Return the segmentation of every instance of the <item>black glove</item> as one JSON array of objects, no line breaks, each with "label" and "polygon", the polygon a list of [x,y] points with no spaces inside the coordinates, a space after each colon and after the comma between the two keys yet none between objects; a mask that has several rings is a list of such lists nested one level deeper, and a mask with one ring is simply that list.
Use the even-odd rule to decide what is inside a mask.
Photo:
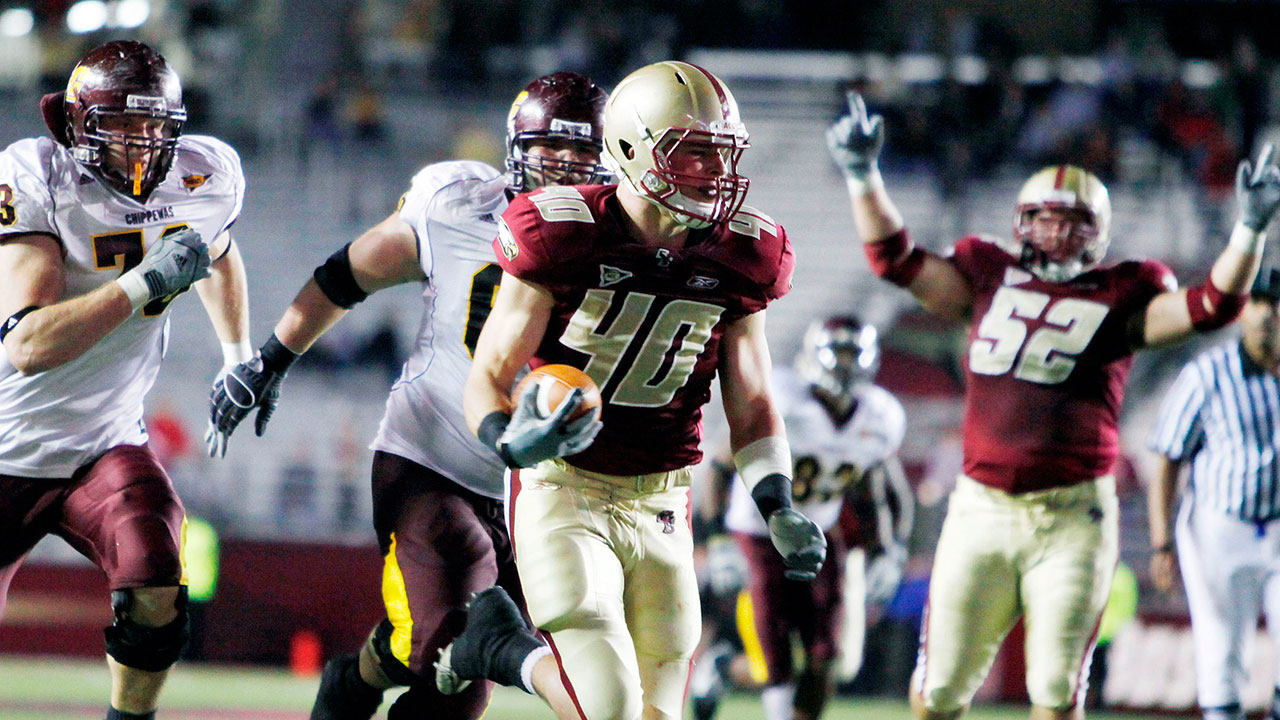
[{"label": "black glove", "polygon": [[843,116],[827,129],[826,138],[829,151],[835,163],[846,176],[853,179],[864,180],[876,169],[878,157],[883,147],[885,136],[883,119],[879,114],[869,116],[863,98],[856,92],[851,91],[846,94],[850,113]]},{"label": "black glove", "polygon": [[771,513],[768,518],[768,527],[771,539],[775,547],[782,556],[786,567],[785,576],[790,580],[809,581],[815,578],[825,560],[827,545],[824,533],[818,525],[801,513],[790,507],[784,507]]},{"label": "black glove", "polygon": [[582,389],[574,388],[555,411],[545,418],[537,412],[537,384],[530,383],[516,400],[516,408],[497,444],[518,467],[531,467],[546,459],[562,457],[578,453],[588,448],[602,427],[599,408],[594,408],[579,418],[569,419],[582,402]]},{"label": "black glove", "polygon": [[256,436],[262,436],[278,402],[279,390],[288,368],[299,356],[289,350],[273,335],[254,357],[238,365],[215,381],[211,394],[211,418],[205,438],[210,457],[224,456],[230,435],[254,407],[259,409],[254,423]]}]

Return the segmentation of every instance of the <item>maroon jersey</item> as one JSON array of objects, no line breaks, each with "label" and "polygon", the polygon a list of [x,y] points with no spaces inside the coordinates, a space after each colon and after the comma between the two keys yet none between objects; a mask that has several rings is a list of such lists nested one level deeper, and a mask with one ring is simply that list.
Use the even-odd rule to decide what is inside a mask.
[{"label": "maroon jersey", "polygon": [[966,277],[974,293],[973,318],[968,334],[966,411],[964,421],[964,472],[979,482],[1014,494],[1075,484],[1109,473],[1118,455],[1118,416],[1133,358],[1127,327],[1136,313],[1144,312],[1152,297],[1177,287],[1169,268],[1153,261],[1129,261],[1087,272],[1069,283],[1046,283],[1020,267],[1014,257],[990,241],[973,237],[958,242],[949,261]]},{"label": "maroon jersey", "polygon": [[545,335],[530,365],[564,363],[583,369],[598,385],[603,393],[602,430],[589,449],[568,459],[573,465],[599,473],[631,475],[671,470],[695,464],[702,458],[699,450],[701,407],[708,401],[719,358],[720,341],[727,325],[758,311],[788,291],[795,259],[783,229],[758,211],[744,206],[729,223],[690,233],[683,249],[647,247],[628,235],[614,186],[547,187],[515,198],[504,213],[494,248],[503,271],[550,290],[555,300]]}]

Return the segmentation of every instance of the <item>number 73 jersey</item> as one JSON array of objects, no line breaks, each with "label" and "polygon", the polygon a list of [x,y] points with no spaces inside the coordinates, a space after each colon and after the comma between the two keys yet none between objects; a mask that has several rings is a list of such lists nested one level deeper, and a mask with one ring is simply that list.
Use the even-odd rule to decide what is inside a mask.
[{"label": "number 73 jersey", "polygon": [[964,471],[970,478],[1013,494],[1077,484],[1109,473],[1119,453],[1118,418],[1134,355],[1128,332],[1130,322],[1159,293],[1177,289],[1170,269],[1154,261],[1128,261],[1088,272],[1067,283],[1046,283],[1020,267],[1015,258],[990,240],[973,237],[957,242],[949,261],[966,277],[975,295],[965,364],[967,386],[964,425]]},{"label": "number 73 jersey", "polygon": [[[164,234],[185,227],[193,228],[210,244],[236,220],[241,209],[245,184],[238,155],[229,146],[209,136],[185,135],[180,138],[170,171],[145,204],[117,195],[79,166],[66,148],[46,137],[19,141],[0,152],[0,243],[7,235],[32,233],[56,236],[63,251],[64,300],[85,294],[115,279],[140,262],[148,247]],[[148,438],[143,424],[143,399],[156,379],[166,346],[169,296],[145,305],[77,359],[32,376],[21,376],[0,350],[0,473],[28,477],[70,477],[75,470],[113,446],[144,443]]]},{"label": "number 73 jersey", "polygon": [[761,310],[788,291],[795,259],[783,229],[757,210],[744,206],[728,223],[690,232],[684,247],[673,249],[649,246],[632,239],[625,228],[615,186],[549,187],[515,198],[505,212],[493,247],[503,271],[547,289],[555,299],[550,319],[531,364],[566,363],[582,369],[599,385],[605,402],[602,412],[603,429],[589,449],[567,459],[584,470],[615,475],[633,475],[679,469],[699,462],[701,407],[710,399],[710,383],[716,374],[722,337],[726,326]]}]

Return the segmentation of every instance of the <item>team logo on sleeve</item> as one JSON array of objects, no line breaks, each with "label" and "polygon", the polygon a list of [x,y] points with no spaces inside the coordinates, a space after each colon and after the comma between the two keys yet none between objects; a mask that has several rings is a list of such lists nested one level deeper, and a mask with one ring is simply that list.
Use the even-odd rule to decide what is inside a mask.
[{"label": "team logo on sleeve", "polygon": [[193,174],[182,177],[182,185],[190,192],[191,192],[204,185],[211,175],[205,175]]},{"label": "team logo on sleeve", "polygon": [[605,287],[616,284],[633,276],[633,273],[622,269],[601,264],[600,267],[600,287]]},{"label": "team logo on sleeve", "polygon": [[519,248],[514,237],[505,221],[500,219],[498,230],[498,238],[501,249],[505,257],[510,261],[515,259],[519,254]]}]

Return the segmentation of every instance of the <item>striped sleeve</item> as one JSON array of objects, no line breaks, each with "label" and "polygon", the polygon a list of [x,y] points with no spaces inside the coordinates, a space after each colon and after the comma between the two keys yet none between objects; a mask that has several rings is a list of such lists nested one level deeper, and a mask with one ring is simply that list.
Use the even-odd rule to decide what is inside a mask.
[{"label": "striped sleeve", "polygon": [[1157,421],[1149,441],[1150,448],[1173,461],[1181,461],[1197,451],[1202,443],[1204,431],[1202,413],[1206,400],[1206,385],[1197,359],[1188,363],[1182,370],[1164,398],[1157,417]]}]

